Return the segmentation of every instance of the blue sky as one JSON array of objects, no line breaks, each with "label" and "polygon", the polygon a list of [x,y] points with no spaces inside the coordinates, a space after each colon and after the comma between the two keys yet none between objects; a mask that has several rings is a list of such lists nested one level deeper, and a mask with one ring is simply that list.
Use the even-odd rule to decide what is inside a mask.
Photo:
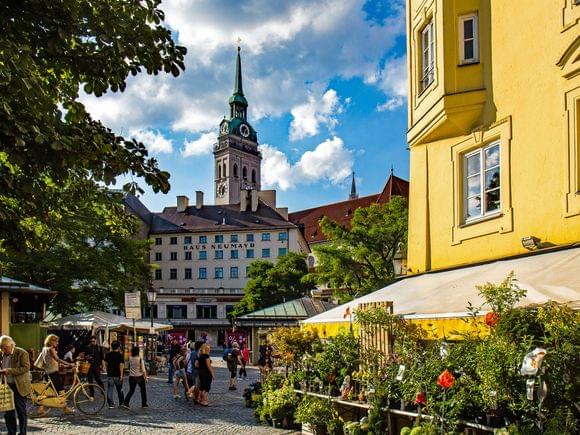
[{"label": "blue sky", "polygon": [[278,205],[289,207],[291,211],[346,199],[350,188],[350,172],[355,171],[360,195],[375,193],[382,189],[392,165],[397,175],[408,178],[408,152],[406,148],[406,98],[405,13],[403,0],[365,1],[361,0],[295,1],[252,0],[241,2],[210,0],[166,0],[160,5],[166,14],[166,23],[173,31],[178,43],[187,47],[186,70],[180,77],[143,75],[130,79],[125,92],[96,98],[83,95],[82,100],[93,115],[115,130],[143,141],[163,169],[170,172],[172,188],[168,195],[154,194],[148,189],[141,199],[150,209],[157,211],[174,204],[177,194],[195,198],[195,190],[204,190],[207,203],[213,201],[213,157],[210,146],[216,141],[218,123],[229,110],[227,101],[233,90],[236,39],[241,38],[244,91],[249,103],[249,120],[257,131],[263,156],[262,187],[278,189]]}]

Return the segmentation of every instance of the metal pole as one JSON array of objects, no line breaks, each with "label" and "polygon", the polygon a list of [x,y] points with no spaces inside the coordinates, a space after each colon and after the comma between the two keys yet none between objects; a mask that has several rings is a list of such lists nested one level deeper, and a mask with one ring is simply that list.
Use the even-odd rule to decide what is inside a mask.
[{"label": "metal pole", "polygon": [[133,327],[134,344],[134,346],[137,346],[137,336],[136,329],[135,320],[134,318],[132,319]]},{"label": "metal pole", "polygon": [[150,333],[150,375],[157,375],[156,366],[156,340],[157,338],[153,328],[154,327],[153,318],[153,308],[154,304],[150,302],[150,326],[151,324]]}]

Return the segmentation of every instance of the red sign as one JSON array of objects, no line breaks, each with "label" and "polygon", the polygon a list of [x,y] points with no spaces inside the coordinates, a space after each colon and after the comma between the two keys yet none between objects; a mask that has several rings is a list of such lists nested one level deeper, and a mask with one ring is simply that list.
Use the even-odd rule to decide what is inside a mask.
[{"label": "red sign", "polygon": [[179,345],[182,346],[186,344],[187,340],[187,331],[183,330],[171,330],[167,335],[167,343],[171,343],[173,339],[176,339]]},{"label": "red sign", "polygon": [[230,346],[233,342],[237,342],[240,345],[245,345],[246,343],[246,333],[243,331],[237,331],[235,332],[228,332],[227,335],[227,341]]}]

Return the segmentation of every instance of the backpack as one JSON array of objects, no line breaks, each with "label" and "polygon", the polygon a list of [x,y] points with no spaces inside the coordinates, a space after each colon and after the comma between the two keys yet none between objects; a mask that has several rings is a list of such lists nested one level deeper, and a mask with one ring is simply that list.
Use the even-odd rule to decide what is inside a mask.
[{"label": "backpack", "polygon": [[229,362],[232,358],[233,359],[232,353],[232,349],[228,348],[224,351],[222,358],[225,362]]}]

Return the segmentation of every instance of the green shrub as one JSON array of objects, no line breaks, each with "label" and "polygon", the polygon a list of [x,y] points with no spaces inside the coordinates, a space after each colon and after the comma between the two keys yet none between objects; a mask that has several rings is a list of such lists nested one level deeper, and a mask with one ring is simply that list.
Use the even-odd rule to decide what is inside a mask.
[{"label": "green shrub", "polygon": [[296,411],[295,416],[296,421],[318,427],[326,427],[327,423],[333,418],[333,409],[332,404],[329,400],[325,400],[310,396],[306,396],[300,403]]}]

